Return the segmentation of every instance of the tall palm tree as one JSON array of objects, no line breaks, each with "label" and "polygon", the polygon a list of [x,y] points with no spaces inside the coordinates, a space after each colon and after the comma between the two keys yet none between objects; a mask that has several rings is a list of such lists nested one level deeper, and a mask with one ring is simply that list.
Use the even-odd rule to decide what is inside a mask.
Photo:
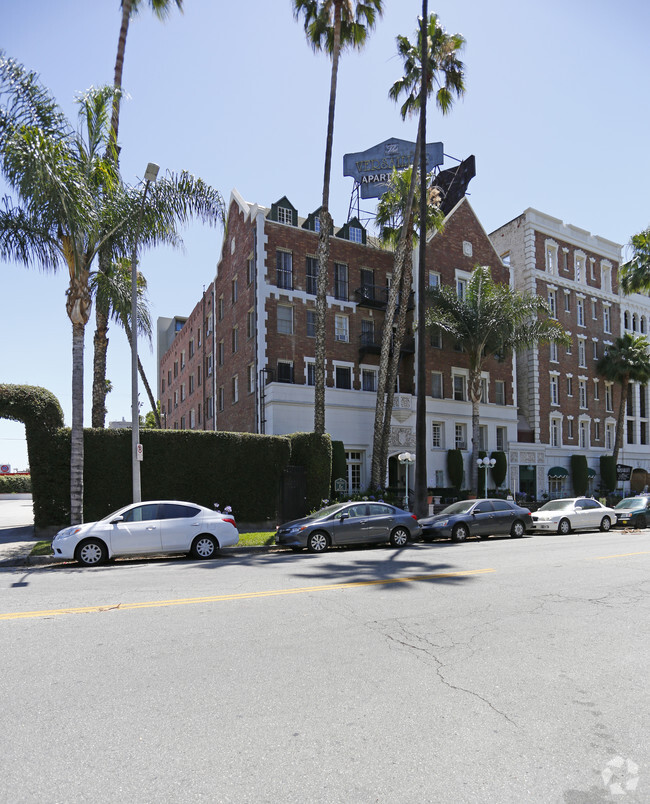
[{"label": "tall palm tree", "polygon": [[[71,523],[82,522],[83,508],[83,360],[85,327],[91,312],[90,276],[93,262],[100,248],[106,244],[115,258],[131,250],[135,237],[145,246],[179,242],[175,226],[193,216],[215,225],[223,214],[223,200],[218,192],[188,174],[170,175],[158,182],[144,204],[140,189],[123,186],[114,159],[104,157],[109,141],[107,120],[114,88],[91,89],[79,98],[80,132],[74,131],[50,94],[39,84],[38,77],[0,51],[0,171],[16,196],[16,204],[8,198],[0,212],[0,258],[55,271],[65,265],[70,276],[65,307],[73,329],[71,468]],[[139,232],[138,223],[141,211],[143,224]]]},{"label": "tall palm tree", "polygon": [[[125,257],[114,261],[109,272],[99,271],[91,276],[90,284],[96,307],[100,305],[109,311],[110,319],[119,324],[124,330],[130,345],[132,341],[131,316],[131,261]],[[152,336],[152,325],[150,311],[146,296],[147,282],[143,274],[138,271],[137,280],[137,293],[138,301],[137,312],[138,336],[144,336],[151,344]],[[138,371],[150,403],[154,426],[162,428],[158,409],[152,390],[138,355]],[[107,391],[110,385],[106,383]],[[96,361],[93,367],[97,368]]]},{"label": "tall palm tree", "polygon": [[417,33],[417,41],[414,46],[405,36],[397,36],[398,52],[404,63],[404,75],[390,87],[389,96],[396,101],[405,96],[401,109],[402,118],[419,111],[418,144],[416,148],[424,168],[420,174],[420,219],[422,223],[420,234],[417,319],[418,323],[417,374],[415,509],[419,514],[425,514],[426,484],[426,393],[425,370],[425,302],[422,290],[426,283],[426,169],[425,163],[426,143],[426,112],[427,98],[435,91],[436,105],[444,116],[451,110],[455,99],[464,95],[464,66],[459,57],[466,41],[460,34],[448,34],[440,24],[436,14],[428,15],[427,2],[423,0],[422,23]]},{"label": "tall palm tree", "polygon": [[523,294],[506,285],[494,282],[489,266],[477,266],[468,281],[465,296],[461,299],[454,288],[446,285],[427,289],[428,306],[426,317],[427,329],[436,329],[451,336],[466,354],[469,366],[469,385],[468,392],[472,407],[472,459],[471,488],[478,493],[478,473],[479,429],[480,423],[479,406],[481,398],[481,373],[487,361],[495,356],[503,357],[513,351],[518,351],[551,340],[567,344],[570,340],[560,323],[551,318],[547,303],[537,295]]},{"label": "tall palm tree", "polygon": [[[387,192],[380,197],[375,220],[380,227],[382,244],[394,249],[394,263],[391,286],[383,325],[374,427],[371,484],[372,488],[383,485],[387,460],[394,392],[399,365],[400,353],[406,329],[407,314],[412,286],[412,252],[419,227],[419,205],[416,195],[417,150],[415,167],[399,172],[394,170]],[[429,190],[427,229],[431,230],[442,225],[442,215],[439,210],[437,190]]]},{"label": "tall palm tree", "polygon": [[632,236],[630,244],[633,254],[631,260],[621,266],[619,274],[622,289],[626,293],[640,292],[645,293],[650,292],[650,228]]},{"label": "tall palm tree", "polygon": [[650,382],[650,358],[648,351],[650,344],[645,336],[635,336],[627,333],[615,341],[597,363],[597,372],[606,380],[617,383],[621,388],[621,395],[617,419],[615,442],[613,453],[615,463],[619,452],[622,447],[627,402],[630,382],[635,381],[642,383]]},{"label": "tall palm tree", "polygon": [[325,431],[325,326],[327,303],[329,241],[332,219],[329,210],[329,193],[338,69],[340,54],[347,47],[361,49],[365,42],[369,31],[374,27],[377,17],[383,13],[383,0],[293,0],[295,18],[303,17],[304,30],[310,43],[315,51],[325,50],[332,59],[329,105],[324,168],[322,202],[319,215],[318,270],[316,305],[315,380],[314,422],[314,432],[322,435]]},{"label": "tall palm tree", "polygon": [[[102,303],[103,299],[97,298],[95,306],[96,327],[94,337],[94,346],[92,408],[91,414],[93,427],[104,427],[106,410],[106,360],[108,345],[108,330],[111,311]],[[126,43],[130,21],[144,4],[144,0],[121,0],[122,15],[114,71],[114,93],[111,114],[109,147],[106,153],[107,158],[114,158],[117,166],[119,162],[118,134],[122,91],[122,80]],[[149,7],[159,19],[164,20],[169,16],[173,2],[182,13],[183,0],[148,0]],[[108,274],[111,270],[111,257],[107,249],[101,248],[99,255],[99,267],[101,272]]]}]

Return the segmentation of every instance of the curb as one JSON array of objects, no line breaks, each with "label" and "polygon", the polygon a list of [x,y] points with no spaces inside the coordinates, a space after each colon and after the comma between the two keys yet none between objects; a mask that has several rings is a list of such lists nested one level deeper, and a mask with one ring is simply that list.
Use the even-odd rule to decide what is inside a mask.
[{"label": "curb", "polygon": [[[33,556],[27,555],[25,556],[19,556],[6,559],[0,559],[0,568],[16,566],[20,567],[29,566],[49,566],[72,565],[78,566],[74,559],[62,559],[53,555]],[[251,546],[236,546],[223,548],[218,552],[222,557],[229,554],[240,555],[244,555],[257,552],[278,552],[289,549],[275,545],[255,545]],[[129,556],[128,558],[136,559],[143,558],[167,558],[176,554],[152,554],[145,556]]]}]

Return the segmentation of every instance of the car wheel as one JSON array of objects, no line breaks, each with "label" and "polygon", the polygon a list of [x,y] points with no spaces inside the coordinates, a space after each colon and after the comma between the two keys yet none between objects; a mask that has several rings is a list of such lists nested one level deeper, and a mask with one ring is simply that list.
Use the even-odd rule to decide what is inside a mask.
[{"label": "car wheel", "polygon": [[525,528],[524,524],[520,521],[516,520],[512,525],[510,534],[512,538],[520,538],[524,536],[525,532]]},{"label": "car wheel", "polygon": [[600,530],[604,532],[608,532],[610,530],[611,526],[611,521],[609,517],[605,516],[602,520],[600,526]]},{"label": "car wheel", "polygon": [[108,556],[108,552],[106,546],[102,541],[94,539],[86,539],[77,546],[75,555],[77,562],[83,566],[95,566],[100,565],[106,562]]},{"label": "car wheel", "polygon": [[208,559],[213,558],[219,549],[218,541],[212,536],[208,534],[201,534],[195,538],[192,544],[191,551],[192,557],[196,559]]},{"label": "car wheel", "polygon": [[307,546],[310,553],[320,553],[324,552],[328,549],[329,543],[328,536],[323,532],[317,531],[310,534],[307,541]]},{"label": "car wheel", "polygon": [[469,535],[469,531],[466,525],[462,524],[457,524],[452,532],[452,541],[457,542],[462,542],[466,540]]},{"label": "car wheel", "polygon": [[560,520],[558,527],[558,534],[565,535],[569,534],[571,530],[570,520],[564,518]]},{"label": "car wheel", "polygon": [[642,514],[643,515],[639,515],[636,519],[635,526],[640,529],[644,529],[647,527],[646,520],[646,516]]},{"label": "car wheel", "polygon": [[406,546],[409,540],[410,534],[408,530],[404,527],[396,527],[392,532],[390,536],[390,542],[391,546],[398,548]]}]

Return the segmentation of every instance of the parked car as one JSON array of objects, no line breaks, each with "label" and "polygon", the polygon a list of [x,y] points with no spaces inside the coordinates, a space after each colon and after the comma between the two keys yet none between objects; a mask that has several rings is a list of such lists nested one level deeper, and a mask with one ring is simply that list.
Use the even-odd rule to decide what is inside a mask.
[{"label": "parked car", "polygon": [[497,499],[462,500],[447,506],[442,512],[436,515],[420,519],[424,542],[430,542],[438,538],[449,538],[456,543],[464,541],[470,536],[486,538],[490,535],[501,535],[508,534],[513,537],[522,537],[532,525],[531,512],[511,501]]},{"label": "parked car", "polygon": [[59,531],[52,541],[52,548],[55,556],[65,559],[76,559],[82,566],[96,566],[115,556],[189,552],[194,559],[212,559],[221,547],[237,544],[239,535],[234,517],[191,503],[176,501],[147,501],[126,506],[98,521],[69,527]]},{"label": "parked car", "polygon": [[598,528],[602,531],[608,531],[617,519],[615,510],[605,506],[595,499],[583,497],[551,500],[542,506],[532,515],[534,531],[555,532],[566,535],[573,530],[589,528],[594,529]]},{"label": "parked car", "polygon": [[324,552],[329,546],[374,543],[389,543],[394,547],[404,547],[409,541],[420,537],[421,529],[415,515],[384,502],[362,501],[353,501],[328,506],[305,517],[285,523],[279,526],[276,533],[276,544],[289,547],[296,551],[306,548],[311,552],[316,553]]},{"label": "parked car", "polygon": [[638,528],[646,528],[648,520],[650,522],[650,496],[646,495],[626,498],[620,501],[614,508],[617,518],[616,524],[622,526],[626,526]]}]

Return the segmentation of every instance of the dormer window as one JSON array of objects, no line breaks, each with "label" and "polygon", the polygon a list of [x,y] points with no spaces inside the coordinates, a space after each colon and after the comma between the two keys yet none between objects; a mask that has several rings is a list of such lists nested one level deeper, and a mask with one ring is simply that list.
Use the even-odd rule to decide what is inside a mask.
[{"label": "dormer window", "polygon": [[349,226],[349,240],[352,242],[359,243],[363,242],[362,230],[360,228],[353,226]]},{"label": "dormer window", "polygon": [[277,214],[278,222],[283,224],[292,225],[292,210],[284,207],[278,206],[277,210]]},{"label": "dormer window", "polygon": [[316,216],[315,218],[314,216],[314,231],[316,232],[320,232],[320,218]]}]

